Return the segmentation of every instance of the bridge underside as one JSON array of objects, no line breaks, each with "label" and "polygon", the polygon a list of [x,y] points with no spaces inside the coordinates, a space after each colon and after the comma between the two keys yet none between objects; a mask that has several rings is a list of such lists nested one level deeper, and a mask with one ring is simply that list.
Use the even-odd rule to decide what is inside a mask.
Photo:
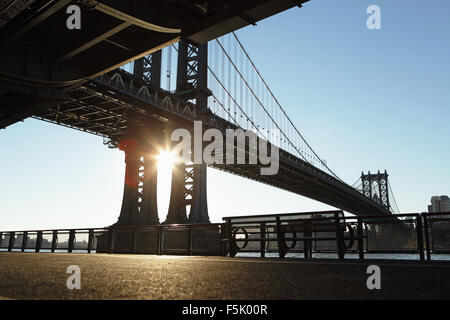
[{"label": "bridge underside", "polygon": [[[89,80],[182,39],[189,42],[200,44],[278,13],[307,1],[277,0],[155,0],[151,1],[129,0],[83,0],[79,1],[61,0],[56,1],[44,0],[26,1],[11,1],[2,10],[2,20],[0,20],[0,129],[48,109],[49,104],[54,106],[71,98],[67,91]],[[81,7],[81,30],[69,30],[66,26],[66,19],[70,16],[66,12],[67,6],[74,3]]]}]

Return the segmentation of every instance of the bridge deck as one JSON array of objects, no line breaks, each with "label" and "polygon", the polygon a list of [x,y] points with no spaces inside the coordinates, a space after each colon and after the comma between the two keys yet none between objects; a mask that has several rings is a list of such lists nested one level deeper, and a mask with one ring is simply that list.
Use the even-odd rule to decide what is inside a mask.
[{"label": "bridge deck", "polygon": [[[131,74],[122,70],[116,70],[78,88],[71,92],[71,100],[35,117],[39,119],[109,138],[114,141],[119,142],[129,124],[130,119],[137,122],[131,124],[140,126],[155,128],[163,123],[174,129],[178,127],[192,128],[194,120],[202,120],[205,127],[213,127],[223,131],[227,128],[236,128],[232,123],[212,113],[206,114],[198,110],[191,104],[180,101],[179,97],[166,91],[142,83]],[[280,149],[280,170],[276,176],[262,176],[258,165],[221,165],[213,164],[212,167],[305,196],[358,215],[389,214],[386,208],[366,197],[358,191],[332,176],[288,152]]]},{"label": "bridge deck", "polygon": [[[437,262],[424,264],[412,261],[368,261],[363,263],[356,261],[349,262],[323,261],[280,261],[271,259],[243,258],[160,256],[88,254],[36,254],[0,253],[0,297],[18,299],[312,299],[413,299],[450,298],[450,264]],[[368,290],[366,286],[367,275],[366,270],[370,264],[378,264],[381,269],[381,290]],[[68,290],[65,284],[69,275],[66,271],[69,265],[78,265],[81,270],[81,290]]]},{"label": "bridge deck", "polygon": [[181,38],[200,44],[243,27],[254,23],[307,1],[275,0],[241,0],[207,1],[197,4],[186,1],[153,1],[121,0],[103,1],[85,0],[76,2],[80,8],[81,24],[80,29],[70,31],[66,26],[66,20],[69,16],[65,9],[71,4],[72,0],[59,0],[57,1],[34,1],[24,2],[10,1],[12,5],[2,8],[3,20],[0,20],[0,73],[0,128],[4,128],[37,113],[48,109],[49,102],[54,103],[67,97],[61,89],[80,85],[86,81],[173,43],[178,42]]}]

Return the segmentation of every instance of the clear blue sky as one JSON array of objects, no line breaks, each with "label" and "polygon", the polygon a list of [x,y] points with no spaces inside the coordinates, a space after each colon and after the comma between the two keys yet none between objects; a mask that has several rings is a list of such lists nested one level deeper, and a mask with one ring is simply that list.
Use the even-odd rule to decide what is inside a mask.
[{"label": "clear blue sky", "polygon": [[[450,194],[450,18],[450,0],[415,1],[393,0],[312,0],[301,9],[295,8],[260,22],[257,26],[239,30],[238,34],[261,72],[282,104],[311,145],[339,176],[349,183],[353,183],[362,171],[388,170],[398,205],[403,212],[425,211],[431,195]],[[0,229],[17,229],[71,227],[100,227],[116,222],[121,207],[124,173],[124,154],[102,145],[102,138],[31,119],[0,131]],[[325,205],[294,194],[213,170],[208,170],[208,203],[211,219],[216,222],[229,215],[302,211],[330,208]],[[367,30],[366,25],[366,8],[373,3],[381,7],[382,30]],[[161,219],[167,207],[167,200],[161,195]]]}]

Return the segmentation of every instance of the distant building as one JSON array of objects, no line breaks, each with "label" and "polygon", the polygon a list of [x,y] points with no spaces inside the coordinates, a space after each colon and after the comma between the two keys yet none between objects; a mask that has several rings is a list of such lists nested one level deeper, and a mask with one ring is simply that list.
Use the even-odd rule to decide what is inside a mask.
[{"label": "distant building", "polygon": [[441,196],[433,196],[431,199],[431,205],[428,205],[428,211],[429,213],[440,212],[450,212],[450,199],[447,195],[443,195]]}]

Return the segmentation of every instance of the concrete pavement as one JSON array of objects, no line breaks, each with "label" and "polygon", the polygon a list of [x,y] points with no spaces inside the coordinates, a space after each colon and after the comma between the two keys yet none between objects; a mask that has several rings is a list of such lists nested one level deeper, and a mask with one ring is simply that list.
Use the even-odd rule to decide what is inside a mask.
[{"label": "concrete pavement", "polygon": [[[0,296],[4,299],[437,299],[441,298],[450,299],[450,263],[423,263],[415,261],[358,261],[314,260],[310,261],[249,258],[166,256],[143,255],[122,255],[63,253],[36,253],[0,252]],[[366,281],[369,276],[365,271],[370,264],[378,264],[381,269],[381,290],[367,290]],[[78,265],[81,271],[81,290],[69,290],[65,284],[69,275],[66,268],[71,265]]]}]

